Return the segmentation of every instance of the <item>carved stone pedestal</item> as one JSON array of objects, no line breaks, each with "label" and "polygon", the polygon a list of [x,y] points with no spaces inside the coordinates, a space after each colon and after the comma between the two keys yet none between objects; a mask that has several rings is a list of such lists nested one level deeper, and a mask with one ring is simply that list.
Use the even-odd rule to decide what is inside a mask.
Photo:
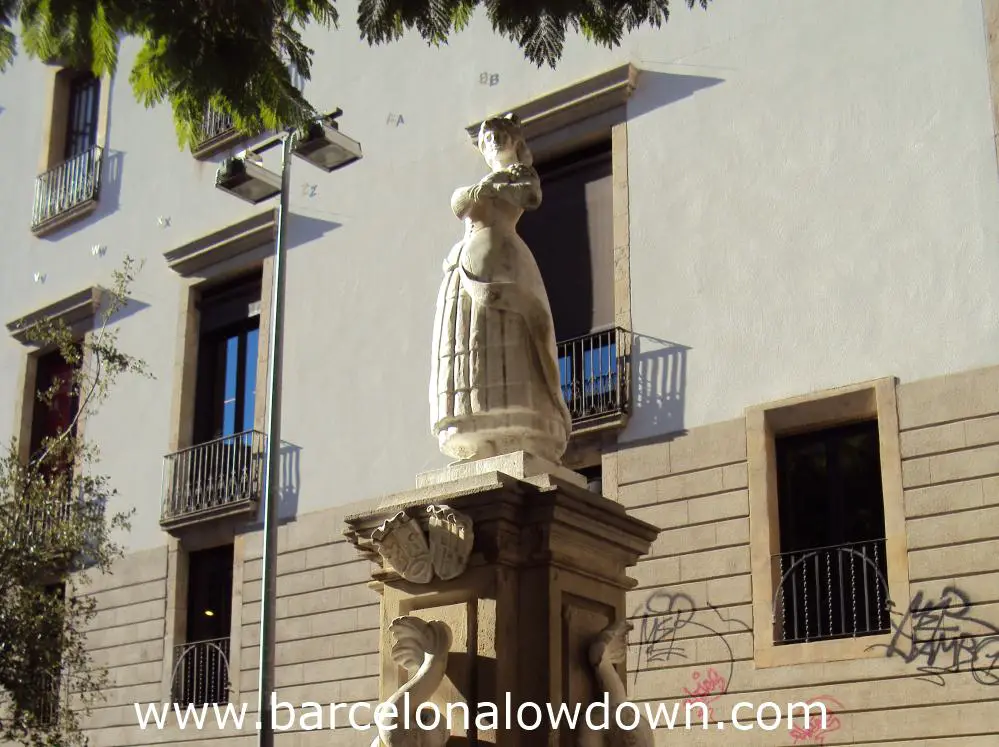
[{"label": "carved stone pedestal", "polygon": [[[539,460],[511,458],[502,466],[519,474],[462,466],[463,475],[451,480],[421,476],[419,489],[388,498],[383,509],[347,518],[347,537],[379,566],[371,582],[381,595],[381,698],[383,702],[414,675],[398,664],[391,651],[399,644],[391,629],[393,621],[403,616],[447,623],[452,635],[445,676],[431,698],[444,714],[448,704],[467,703],[473,729],[452,732],[449,743],[495,743],[505,746],[611,744],[605,736],[574,734],[565,728],[554,734],[548,727],[547,704],[588,704],[602,699],[606,686],[599,683],[590,660],[592,643],[609,626],[626,618],[625,592],[635,584],[625,573],[649,548],[659,529],[627,515],[622,506],[561,477],[539,472]],[[427,507],[443,504],[452,510],[452,531],[461,534],[470,527],[453,523],[456,515],[469,520],[474,538],[466,569],[447,581],[435,573],[429,582],[407,581],[380,553],[370,536],[383,537],[382,525],[395,517],[418,555],[421,545],[413,530],[419,525],[428,538],[430,520],[440,521],[442,509],[428,512]],[[473,723],[479,703],[495,702],[500,714],[496,730],[476,730]],[[544,720],[537,730],[518,729],[517,708],[527,702],[539,704]],[[408,578],[426,578],[427,572],[409,565]],[[525,724],[536,720],[536,709],[524,709]],[[505,723],[507,702],[511,703],[509,729]],[[452,710],[457,725],[463,721],[458,710]],[[624,677],[624,663],[618,663],[618,673]]]}]

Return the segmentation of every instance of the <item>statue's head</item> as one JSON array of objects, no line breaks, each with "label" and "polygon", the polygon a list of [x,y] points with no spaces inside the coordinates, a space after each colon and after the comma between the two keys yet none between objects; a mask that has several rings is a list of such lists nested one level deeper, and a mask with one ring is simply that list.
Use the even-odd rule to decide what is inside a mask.
[{"label": "statue's head", "polygon": [[516,163],[531,165],[533,161],[533,156],[524,138],[519,118],[515,114],[511,113],[503,117],[497,117],[485,120],[480,127],[477,146],[487,162],[494,169]]}]

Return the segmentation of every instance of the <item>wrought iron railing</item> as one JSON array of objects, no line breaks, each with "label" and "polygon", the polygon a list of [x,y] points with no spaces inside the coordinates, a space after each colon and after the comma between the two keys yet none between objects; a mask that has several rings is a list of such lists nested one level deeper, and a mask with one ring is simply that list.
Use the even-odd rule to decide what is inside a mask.
[{"label": "wrought iron railing", "polygon": [[562,393],[571,414],[574,424],[581,424],[610,415],[627,413],[629,406],[629,384],[630,380],[629,333],[624,329],[616,327],[559,343],[557,349]]},{"label": "wrought iron railing", "polygon": [[103,152],[100,146],[95,145],[89,149],[71,158],[36,177],[32,221],[32,228],[36,229],[74,208],[97,199],[99,194],[101,165]]},{"label": "wrought iron railing", "polygon": [[890,603],[886,564],[886,540],[881,539],[782,553],[772,557],[773,571],[777,580],[773,606],[776,643],[793,643],[879,634],[890,631]]},{"label": "wrought iron railing", "polygon": [[228,702],[231,684],[229,677],[229,664],[230,638],[221,638],[181,644],[174,647],[174,659],[172,676],[171,695],[173,702],[183,706],[192,704],[197,706],[214,703],[223,704]]},{"label": "wrought iron railing", "polygon": [[263,471],[267,438],[261,432],[249,430],[187,448],[166,456],[164,467],[162,520],[168,520],[248,501],[258,501],[262,493]]},{"label": "wrought iron railing", "polygon": [[61,673],[46,673],[35,675],[38,687],[35,711],[35,715],[39,722],[46,725],[51,725],[58,722],[62,692],[62,678]]},{"label": "wrought iron railing", "polygon": [[7,539],[21,543],[38,543],[57,544],[61,541],[60,534],[65,538],[65,531],[83,532],[84,545],[92,541],[104,517],[104,504],[89,500],[81,500],[71,499],[64,502],[51,502],[44,505],[34,504],[10,504],[6,507],[11,513],[13,521],[8,521],[6,525],[13,535]]},{"label": "wrought iron railing", "polygon": [[63,695],[63,680],[60,672],[36,671],[25,676],[11,695],[14,709],[31,714],[38,723],[43,726],[53,726],[59,719],[61,699]]},{"label": "wrought iron railing", "polygon": [[198,142],[195,148],[196,152],[210,147],[216,142],[224,139],[234,132],[235,126],[231,115],[208,106],[204,118]]}]

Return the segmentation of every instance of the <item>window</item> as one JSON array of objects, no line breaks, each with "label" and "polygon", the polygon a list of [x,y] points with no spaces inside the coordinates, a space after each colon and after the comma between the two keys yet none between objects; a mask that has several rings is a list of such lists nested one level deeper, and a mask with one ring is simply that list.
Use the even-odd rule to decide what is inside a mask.
[{"label": "window", "polygon": [[[58,350],[39,356],[36,364],[35,387],[35,396],[30,437],[30,453],[33,457],[40,452],[46,439],[54,438],[71,427],[75,433],[74,419],[77,413],[78,399],[73,380],[77,369],[65,360]],[[42,396],[51,393],[51,398],[43,401]]]},{"label": "window", "polygon": [[201,330],[199,350],[195,440],[200,443],[253,429],[259,330],[260,278],[256,278],[203,295],[201,305]]},{"label": "window", "polygon": [[889,630],[885,531],[878,426],[877,420],[775,438],[780,553],[775,558],[779,583],[776,607],[778,642],[787,643],[876,634]]},{"label": "window", "polygon": [[172,699],[182,705],[198,705],[228,702],[230,687],[229,660],[232,613],[233,563],[233,544],[227,544],[219,547],[188,553],[188,583],[187,596],[186,643],[175,646]]},{"label": "window", "polygon": [[906,606],[908,591],[905,525],[894,379],[887,378],[746,409],[746,435],[749,487],[755,663],[758,667],[860,658],[878,654],[877,645],[890,638],[889,606]]},{"label": "window", "polygon": [[68,512],[74,508],[71,483],[72,469],[68,454],[57,447],[45,455],[50,443],[64,432],[76,433],[76,419],[78,408],[78,396],[75,382],[76,366],[67,362],[58,350],[39,356],[36,362],[29,444],[28,459],[35,460],[45,456],[40,468],[52,482],[53,488],[61,491],[64,501],[59,505],[32,504],[25,507],[26,530],[44,537],[69,516]]}]

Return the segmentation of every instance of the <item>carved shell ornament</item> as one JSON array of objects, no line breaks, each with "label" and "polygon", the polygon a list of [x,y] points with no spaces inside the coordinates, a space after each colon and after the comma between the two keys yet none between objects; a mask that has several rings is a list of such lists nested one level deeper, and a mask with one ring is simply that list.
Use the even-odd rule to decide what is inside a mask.
[{"label": "carved shell ornament", "polygon": [[451,580],[461,575],[467,567],[474,542],[474,535],[471,518],[445,505],[432,505],[427,507],[429,537],[425,536],[418,522],[402,510],[386,521],[371,534],[371,541],[387,564],[406,580],[415,583],[429,583],[435,575],[442,580]]},{"label": "carved shell ornament", "polygon": [[430,558],[430,551],[425,537],[417,522],[404,512],[401,511],[386,521],[372,533],[371,540],[380,554],[404,579],[417,583],[427,583],[433,578],[433,569]]},{"label": "carved shell ornament", "polygon": [[427,508],[429,515],[429,542],[432,565],[437,576],[443,580],[450,580],[461,575],[467,566],[471,552],[474,538],[471,519],[466,516],[443,505],[432,505]]}]

